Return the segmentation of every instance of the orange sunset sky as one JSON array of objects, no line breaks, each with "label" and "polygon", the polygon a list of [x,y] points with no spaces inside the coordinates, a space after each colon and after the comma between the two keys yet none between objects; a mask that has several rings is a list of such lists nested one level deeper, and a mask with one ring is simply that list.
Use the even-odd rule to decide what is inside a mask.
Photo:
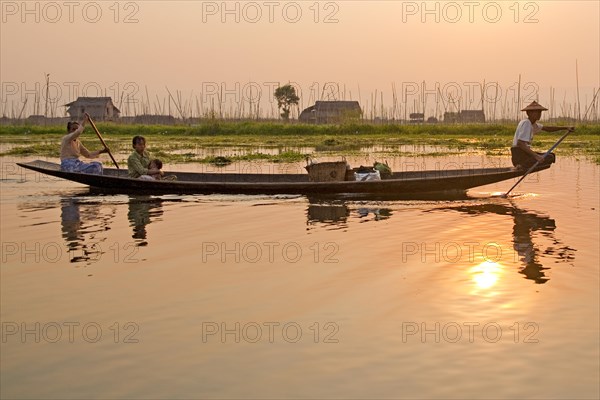
[{"label": "orange sunset sky", "polygon": [[[415,91],[414,85],[418,84],[433,92],[450,85],[462,88],[463,106],[476,106],[480,96],[473,84],[496,83],[505,96],[514,92],[521,73],[523,102],[534,97],[543,102],[549,102],[550,87],[555,88],[555,103],[576,103],[576,59],[578,64],[581,105],[589,104],[600,83],[600,1],[470,1],[460,2],[362,1],[259,1],[255,2],[159,1],[33,2],[1,1],[0,69],[3,105],[19,104],[27,94],[44,85],[44,74],[48,73],[57,90],[51,94],[62,105],[77,95],[96,95],[97,88],[116,98],[125,90],[136,96],[153,99],[166,97],[166,86],[173,93],[179,91],[184,98],[204,95],[223,86],[234,100],[250,81],[257,92],[260,87],[262,100],[270,97],[273,83],[293,82],[300,88],[303,106],[319,97],[336,96],[368,103],[372,94],[383,92],[385,102],[391,102],[393,82],[398,93]],[[322,92],[332,82],[339,90],[336,94]]]}]

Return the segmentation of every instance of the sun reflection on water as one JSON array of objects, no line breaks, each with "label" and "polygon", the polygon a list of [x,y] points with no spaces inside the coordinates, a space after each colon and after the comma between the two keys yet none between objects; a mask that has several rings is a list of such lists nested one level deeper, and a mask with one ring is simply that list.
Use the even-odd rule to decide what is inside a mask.
[{"label": "sun reflection on water", "polygon": [[490,289],[496,285],[504,271],[500,264],[490,261],[485,261],[473,267],[469,271],[475,284],[477,289],[483,290]]}]

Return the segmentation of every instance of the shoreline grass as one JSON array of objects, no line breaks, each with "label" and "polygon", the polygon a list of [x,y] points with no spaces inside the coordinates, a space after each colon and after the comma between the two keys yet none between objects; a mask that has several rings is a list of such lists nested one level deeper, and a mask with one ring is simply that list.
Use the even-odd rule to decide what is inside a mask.
[{"label": "shoreline grass", "polygon": [[[296,149],[309,147],[314,154],[334,154],[363,153],[376,146],[391,148],[390,153],[406,153],[393,148],[405,145],[440,147],[444,149],[432,149],[421,154],[413,152],[414,156],[425,156],[448,155],[455,151],[473,150],[492,155],[510,147],[515,128],[513,124],[415,125],[383,125],[361,124],[335,125],[311,125],[257,122],[220,122],[189,126],[135,125],[122,125],[110,123],[98,123],[98,127],[113,153],[120,156],[131,152],[131,137],[141,134],[147,138],[149,150],[161,156],[165,162],[211,162],[209,157],[197,157],[197,150],[215,148],[245,149],[247,154],[237,154],[230,158],[235,161],[246,160],[263,160],[277,162],[295,162],[310,154],[302,154]],[[58,157],[60,139],[65,133],[62,126],[0,126],[0,144],[13,144],[17,146],[0,155],[24,156],[39,155]],[[600,125],[580,125],[558,148],[557,154],[584,155],[600,165]],[[535,136],[533,147],[539,151],[549,148],[564,132],[542,133]],[[89,126],[82,136],[82,142],[91,150],[99,148],[99,141]],[[260,151],[260,147],[279,149],[279,155],[267,154]],[[171,154],[174,150],[186,152],[182,154]]]}]

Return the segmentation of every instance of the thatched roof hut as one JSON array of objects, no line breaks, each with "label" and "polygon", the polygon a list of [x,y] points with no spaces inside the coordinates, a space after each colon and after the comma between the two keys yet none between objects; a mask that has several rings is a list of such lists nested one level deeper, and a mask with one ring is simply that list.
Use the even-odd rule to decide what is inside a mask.
[{"label": "thatched roof hut", "polygon": [[100,120],[110,120],[118,118],[120,114],[119,110],[113,103],[111,97],[77,97],[79,98],[75,101],[64,105],[68,107],[67,112],[72,119],[81,119],[86,111],[92,118]]},{"label": "thatched roof hut", "polygon": [[485,123],[485,113],[481,110],[462,110],[458,113],[454,112],[444,112],[444,122],[449,123]]},{"label": "thatched roof hut", "polygon": [[300,113],[299,120],[302,122],[319,124],[344,122],[344,121],[361,119],[362,111],[358,102],[356,101],[317,101],[314,105],[307,108]]},{"label": "thatched roof hut", "polygon": [[481,110],[462,110],[460,113],[460,119],[462,123],[469,123],[478,122],[484,123],[485,121],[485,115],[483,111]]},{"label": "thatched roof hut", "polygon": [[174,116],[168,115],[157,115],[141,114],[143,115],[138,115],[133,118],[133,123],[144,124],[148,124],[169,125],[173,125],[177,122]]}]

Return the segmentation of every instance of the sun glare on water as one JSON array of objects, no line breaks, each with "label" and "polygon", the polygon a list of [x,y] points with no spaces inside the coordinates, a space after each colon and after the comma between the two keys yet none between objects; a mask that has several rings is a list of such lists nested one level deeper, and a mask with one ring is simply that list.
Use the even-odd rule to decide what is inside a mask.
[{"label": "sun glare on water", "polygon": [[499,264],[494,262],[489,261],[485,261],[473,267],[470,271],[472,278],[478,289],[489,289],[493,287],[498,281],[503,270]]}]

